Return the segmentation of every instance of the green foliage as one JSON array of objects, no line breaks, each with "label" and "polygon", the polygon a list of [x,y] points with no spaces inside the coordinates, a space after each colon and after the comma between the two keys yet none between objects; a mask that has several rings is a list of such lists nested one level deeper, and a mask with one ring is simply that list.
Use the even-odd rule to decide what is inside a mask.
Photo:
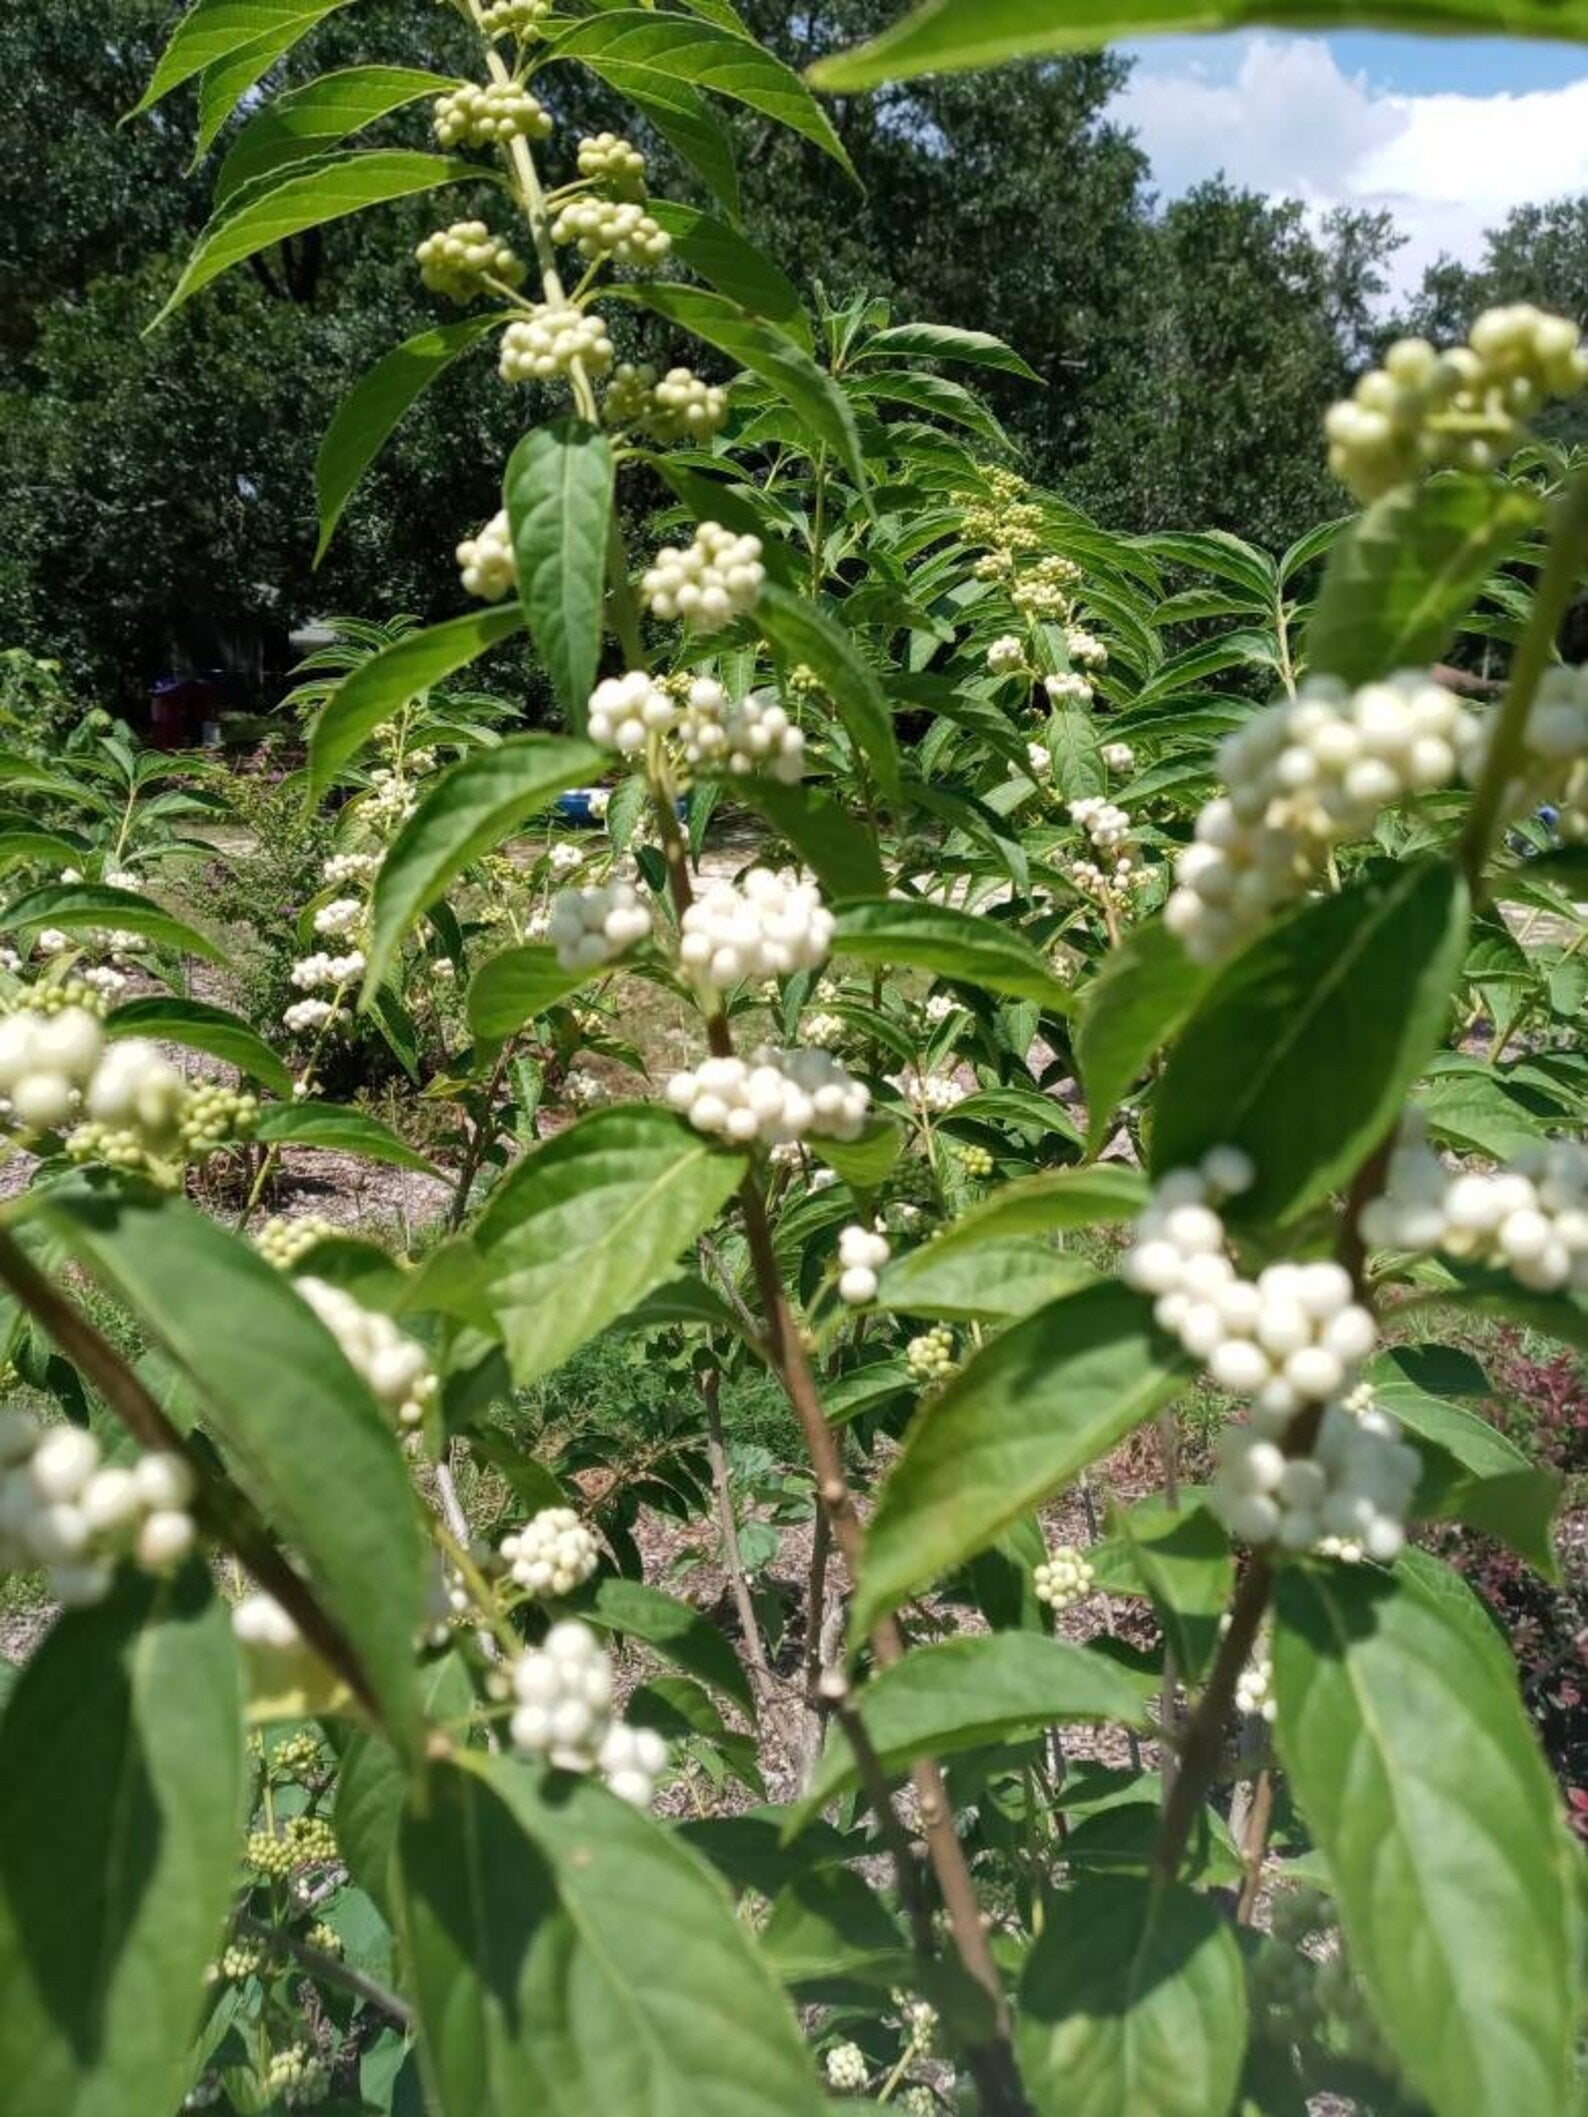
[{"label": "green foliage", "polygon": [[[1571,328],[1525,315],[1476,324],[1469,354],[1396,403],[1395,471],[1460,458],[1345,521],[1307,428],[1367,343],[1382,223],[1327,224],[1211,185],[1147,224],[1135,150],[1099,122],[1120,64],[1086,57],[829,108],[802,69],[883,22],[880,0],[806,16],[726,1],[417,17],[407,0],[198,0],[160,61],[138,16],[153,131],[215,150],[213,218],[148,144],[126,166],[166,190],[171,320],[147,346],[107,220],[26,308],[5,376],[71,383],[11,438],[77,497],[97,445],[110,524],[81,531],[108,611],[142,607],[162,539],[198,524],[209,542],[148,607],[149,639],[206,574],[303,542],[315,432],[325,593],[362,581],[378,615],[329,625],[285,707],[309,754],[292,776],[147,755],[88,715],[55,745],[79,697],[49,668],[11,664],[0,774],[0,1131],[19,1177],[0,1232],[0,1359],[32,1417],[0,1416],[0,1559],[17,1612],[66,1604],[0,1691],[0,2054],[25,2112],[277,2108],[808,2117],[827,2107],[1234,2117],[1344,2096],[1366,2117],[1571,2108],[1577,1892],[1550,1767],[1564,1759],[1556,1516],[1571,1468],[1564,1368],[1524,1382],[1490,1315],[1584,1344],[1583,683],[1555,654],[1588,557],[1588,483],[1530,414],[1529,386],[1577,405]],[[406,284],[425,191],[457,178],[495,243],[462,322],[438,327]],[[954,66],[1012,37],[1050,50],[1127,25],[939,3],[892,44]],[[173,467],[225,463],[248,521],[126,504],[166,425]],[[423,99],[481,83],[516,129],[451,161],[420,149]],[[1372,408],[1431,356],[1409,347],[1329,434],[1354,488],[1383,490]],[[108,181],[109,24],[85,54],[83,165]],[[1383,679],[1477,644],[1499,678],[1455,695]],[[507,395],[466,351],[504,324],[542,380]],[[1408,1537],[1454,1552],[1537,1660],[1525,1688],[1484,1602]],[[1402,1342],[1437,1325],[1543,1410],[1528,1429],[1468,1355]],[[8,563],[0,608],[34,607],[50,553]],[[1016,449],[1089,475],[1062,496],[1005,468]],[[989,260],[987,227],[1065,231]],[[260,581],[205,604],[229,623],[266,601]],[[1059,388],[1108,334],[1094,395]],[[488,521],[462,592],[445,554]],[[4,52],[78,49],[7,24]]]}]

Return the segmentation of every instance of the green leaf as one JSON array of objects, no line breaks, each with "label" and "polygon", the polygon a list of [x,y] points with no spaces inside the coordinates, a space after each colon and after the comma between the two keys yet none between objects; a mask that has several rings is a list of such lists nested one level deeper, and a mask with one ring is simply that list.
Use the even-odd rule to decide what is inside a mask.
[{"label": "green leaf", "polygon": [[1076,1060],[1087,1101],[1089,1151],[1096,1153],[1107,1140],[1118,1106],[1158,1050],[1175,1034],[1211,983],[1211,971],[1193,961],[1179,941],[1157,919],[1134,930],[1106,956],[1103,967],[1079,995],[1080,1018],[1075,1041]]},{"label": "green leaf", "polygon": [[137,892],[91,883],[55,884],[40,887],[13,901],[0,915],[0,923],[9,930],[30,934],[53,926],[77,938],[90,937],[106,929],[127,931],[175,953],[193,955],[224,964],[228,960],[223,950],[198,931]]},{"label": "green leaf", "polygon": [[776,326],[808,352],[814,347],[813,331],[797,290],[778,265],[734,228],[697,207],[652,198],[646,208],[672,238],[674,257],[727,299]]},{"label": "green leaf", "polygon": [[1542,502],[1531,490],[1482,477],[1451,476],[1400,489],[1375,502],[1332,548],[1304,645],[1308,669],[1360,684],[1433,661],[1446,650],[1487,577],[1542,518]]},{"label": "green leaf", "polygon": [[689,286],[666,283],[641,285],[625,292],[660,316],[716,348],[761,379],[796,412],[809,429],[810,441],[830,448],[862,493],[867,485],[853,409],[841,388],[814,362],[804,347],[776,326],[712,292]]},{"label": "green leaf", "polygon": [[798,76],[754,41],[712,24],[632,9],[599,13],[558,37],[549,53],[553,61],[578,60],[620,94],[666,98],[678,83],[735,101],[770,117],[820,147],[853,177],[853,166],[832,125]]},{"label": "green leaf", "polygon": [[[371,1729],[353,1728],[339,1754],[333,1809],[336,1842],[356,1885],[370,1897],[389,1924],[393,1921],[391,1866],[406,1797],[408,1774],[398,1753]],[[454,1731],[469,1718],[474,1706],[474,1692],[466,1664],[458,1653],[449,1651],[419,1673],[420,1702],[427,1723]]]},{"label": "green leaf", "polygon": [[1139,1171],[1111,1162],[1093,1167],[1049,1170],[1004,1185],[946,1226],[929,1247],[939,1261],[989,1241],[1093,1227],[1133,1219],[1144,1206],[1148,1192]]},{"label": "green leaf", "polygon": [[225,60],[231,53],[313,13],[315,0],[197,0],[171,37],[143,94],[128,116],[140,115],[179,85]]},{"label": "green leaf", "polygon": [[472,1033],[484,1042],[501,1042],[589,982],[592,971],[563,969],[551,944],[535,943],[506,949],[484,963],[469,984],[466,1005]]},{"label": "green leaf", "polygon": [[[761,1950],[775,1974],[786,1986],[827,1983],[840,1977],[891,1989],[909,1981],[915,1969],[914,1953],[893,1911],[858,1873],[844,1867],[822,1867],[792,1879],[776,1896],[758,1936]],[[876,2104],[866,2102],[843,2106],[875,2112]]]},{"label": "green leaf", "polygon": [[1018,933],[996,921],[925,900],[882,900],[848,905],[838,912],[834,952],[864,961],[923,970],[993,991],[1031,999],[1055,1013],[1067,1013],[1073,1001],[1041,953]]},{"label": "green leaf", "polygon": [[421,194],[458,181],[482,181],[482,168],[460,158],[396,149],[354,150],[322,157],[295,175],[290,164],[280,182],[240,203],[234,198],[199,236],[177,286],[154,321],[156,326],[207,284],[245,259],[291,236],[385,202]]},{"label": "green leaf", "polygon": [[421,332],[389,352],[366,372],[339,406],[323,438],[316,460],[316,485],[319,514],[319,537],[315,565],[323,558],[342,515],[359,482],[409,408],[458,357],[499,325],[498,315],[483,315]]},{"label": "green leaf", "polygon": [[832,698],[854,743],[871,765],[885,791],[897,795],[899,784],[899,757],[890,709],[879,678],[839,621],[816,604],[769,582],[764,586],[755,610],[755,621],[763,636],[791,663],[808,665]]},{"label": "green leaf", "polygon": [[754,1701],[745,1673],[731,1644],[720,1630],[689,1605],[642,1582],[616,1575],[602,1579],[585,1614],[607,1630],[639,1637],[680,1668],[723,1693],[754,1719]]},{"label": "green leaf", "polygon": [[896,1163],[904,1145],[903,1129],[890,1118],[873,1116],[853,1141],[817,1138],[810,1141],[810,1151],[853,1189],[874,1190],[882,1184]]},{"label": "green leaf", "polygon": [[431,2083],[442,2117],[484,2117],[485,2111],[534,2110],[561,2117],[644,2110],[646,2117],[821,2117],[824,2103],[792,2014],[720,1885],[676,1840],[589,1780],[542,1776],[504,1759],[470,1757],[432,1766],[403,1820],[397,1866],[400,1923],[410,1961]]},{"label": "green leaf", "polygon": [[504,500],[513,537],[521,602],[529,628],[571,727],[581,734],[599,660],[614,484],[614,462],[610,443],[599,429],[570,416],[532,429],[515,446],[504,479]]},{"label": "green leaf", "polygon": [[235,1872],[244,1785],[240,1681],[228,1615],[196,1562],[169,1581],[124,1572],[103,1604],[62,1616],[20,1674],[0,1725],[0,2050],[8,2117],[122,2117],[177,2109],[191,2078],[187,2067],[206,1969],[222,1940]]},{"label": "green leaf", "polygon": [[[1265,24],[1301,31],[1338,28],[1340,12],[1315,0],[1066,0],[923,0],[884,33],[853,49],[824,58],[809,70],[812,82],[826,92],[847,93],[923,74],[975,70],[1039,55],[1087,50],[1154,32],[1194,32]],[[1492,0],[1379,0],[1359,18],[1374,30],[1449,31],[1478,37],[1499,31],[1556,38],[1588,38],[1588,13],[1580,0],[1567,0],[1563,7],[1496,14]]]},{"label": "green leaf", "polygon": [[515,1378],[521,1386],[558,1366],[575,1349],[673,1276],[678,1257],[708,1226],[745,1173],[742,1157],[712,1148],[677,1116],[653,1105],[599,1110],[524,1157],[494,1191],[476,1228],[476,1241],[490,1275],[488,1295],[499,1316]]},{"label": "green leaf", "polygon": [[919,1588],[981,1550],[1174,1396],[1186,1383],[1189,1365],[1153,1325],[1150,1302],[1115,1283],[1102,1283],[1059,1298],[995,1338],[918,1413],[879,1495],[856,1599],[856,1632]]},{"label": "green leaf", "polygon": [[1248,2036],[1245,1980],[1234,1932],[1212,1900],[1183,1887],[1113,1875],[1086,1880],[1049,1902],[1043,1928],[1022,1975],[1017,2045],[1022,2071],[1040,2117],[1123,2117],[1127,2111],[1154,2117],[1219,2117],[1233,2105]]},{"label": "green leaf", "polygon": [[627,97],[648,120],[684,164],[698,175],[714,199],[736,218],[740,210],[740,188],[732,134],[714,112],[705,97],[682,81],[657,81],[641,93],[630,83]]},{"label": "green leaf", "polygon": [[1478,1414],[1419,1383],[1408,1369],[1405,1348],[1377,1358],[1365,1372],[1381,1407],[1395,1417],[1422,1446],[1425,1468],[1415,1512],[1466,1522],[1501,1539],[1549,1580],[1560,1578],[1550,1530],[1562,1495],[1560,1475],[1532,1464],[1524,1453]]},{"label": "green leaf", "polygon": [[839,804],[832,796],[805,785],[786,785],[767,777],[752,776],[735,784],[734,794],[761,812],[816,876],[831,902],[884,895],[886,884],[879,848],[871,826]]},{"label": "green leaf", "polygon": [[1245,1149],[1256,1165],[1256,1182],[1232,1207],[1243,1217],[1269,1220],[1300,1211],[1346,1180],[1388,1133],[1412,1084],[1443,1037],[1466,940],[1468,894],[1457,871],[1443,862],[1410,862],[1307,906],[1269,931],[1219,974],[1178,1038],[1159,1090],[1150,1146],[1154,1175],[1195,1164],[1211,1145],[1230,1143]]},{"label": "green leaf", "polygon": [[607,761],[603,753],[579,738],[535,734],[509,738],[494,747],[470,752],[437,776],[385,856],[376,879],[364,993],[369,996],[383,982],[403,940],[418,917],[472,863],[515,831],[563,790],[597,777]]},{"label": "green leaf", "polygon": [[346,4],[348,0],[300,0],[298,14],[239,46],[205,69],[199,84],[199,122],[191,166],[197,166],[245,94],[327,14]]},{"label": "green leaf", "polygon": [[962,384],[926,371],[888,370],[877,373],[862,371],[846,379],[848,393],[862,402],[895,403],[968,430],[993,448],[1008,448],[1011,444],[1003,427],[982,400]]},{"label": "green leaf", "polygon": [[213,195],[217,208],[247,184],[288,163],[315,158],[351,134],[418,99],[448,92],[457,84],[446,76],[416,69],[374,65],[342,69],[277,95],[257,109],[234,137],[214,182]]},{"label": "green leaf", "polygon": [[290,1095],[293,1075],[283,1060],[242,1018],[209,1003],[156,993],[125,1002],[113,1011],[104,1025],[107,1037],[144,1036],[171,1042],[216,1057],[280,1095]]},{"label": "green leaf", "polygon": [[1079,1255],[1056,1252],[1041,1241],[1023,1238],[1005,1238],[943,1256],[937,1241],[927,1242],[888,1265],[876,1300],[880,1308],[935,1320],[1002,1321],[1018,1318],[1096,1278],[1095,1268]]},{"label": "green leaf", "polygon": [[1473,1597],[1448,1575],[1437,1597],[1404,1571],[1385,1579],[1366,1570],[1286,1568],[1280,1576],[1273,1648],[1280,1749],[1299,1804],[1329,1866],[1347,1946],[1365,1980],[1375,2016],[1407,2076],[1438,2117],[1562,2117],[1572,2107],[1575,1933],[1573,1878],[1554,1785],[1534,1738],[1511,1670]]},{"label": "green leaf", "polygon": [[34,1211],[71,1256],[125,1304],[182,1370],[238,1485],[287,1543],[323,1607],[354,1647],[399,1744],[415,1732],[413,1642],[422,1614],[421,1546],[410,1479],[396,1433],[326,1328],[285,1278],[247,1243],[180,1201],[143,1194],[121,1196],[63,1184],[38,1197]]},{"label": "green leaf", "polygon": [[1182,1680],[1194,1685],[1202,1679],[1215,1653],[1234,1584],[1234,1563],[1225,1533],[1206,1507],[1172,1508],[1165,1502],[1150,1498],[1129,1509],[1112,1509],[1109,1530],[1121,1539],[1153,1603]]},{"label": "green leaf", "polygon": [[260,1114],[256,1136],[267,1144],[284,1145],[353,1154],[388,1165],[436,1175],[434,1164],[400,1138],[387,1124],[367,1113],[330,1104],[310,1103],[285,1103],[266,1107]]},{"label": "green leaf", "polygon": [[[1145,1728],[1149,1718],[1142,1686],[1104,1658],[1080,1647],[1033,1632],[1009,1631],[915,1647],[906,1658],[875,1675],[853,1699],[879,1761],[890,1775],[899,1775],[920,1755],[944,1756],[996,1743],[1015,1741],[1063,1722],[1110,1722]],[[848,1737],[835,1728],[806,1795],[790,1820],[793,1826],[860,1781]]]},{"label": "green leaf", "polygon": [[887,328],[868,337],[852,356],[855,363],[880,358],[928,358],[994,369],[1040,384],[1041,378],[1013,349],[991,334],[942,324],[912,323]]},{"label": "green leaf", "polygon": [[359,666],[332,693],[316,719],[310,735],[307,793],[311,800],[323,793],[342,767],[357,754],[373,731],[411,700],[448,677],[524,626],[523,614],[516,604],[471,612],[421,632],[406,634]]}]

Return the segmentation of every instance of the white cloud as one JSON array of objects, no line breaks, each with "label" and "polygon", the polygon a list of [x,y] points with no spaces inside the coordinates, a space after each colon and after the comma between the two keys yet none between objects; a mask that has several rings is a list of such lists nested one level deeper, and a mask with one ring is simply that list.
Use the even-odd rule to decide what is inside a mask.
[{"label": "white cloud", "polygon": [[1327,44],[1317,39],[1254,37],[1243,44],[1234,72],[1221,80],[1193,59],[1156,67],[1149,47],[1110,113],[1137,131],[1160,188],[1169,197],[1222,170],[1231,181],[1275,197],[1292,196],[1318,212],[1335,205],[1389,209],[1408,240],[1392,266],[1398,288],[1413,287],[1442,250],[1470,262],[1481,257],[1482,235],[1516,206],[1588,189],[1588,76],[1560,87],[1491,95],[1391,93],[1341,69]]}]

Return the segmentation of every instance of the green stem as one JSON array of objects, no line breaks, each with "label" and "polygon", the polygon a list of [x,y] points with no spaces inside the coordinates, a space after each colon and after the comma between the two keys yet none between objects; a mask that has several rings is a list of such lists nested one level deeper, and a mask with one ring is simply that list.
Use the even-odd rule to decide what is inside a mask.
[{"label": "green stem", "polygon": [[1461,840],[1459,856],[1470,887],[1476,893],[1502,817],[1506,791],[1524,768],[1527,722],[1539,685],[1555,654],[1556,638],[1588,561],[1588,472],[1580,472],[1555,498],[1546,557],[1525,630],[1514,655],[1506,691],[1492,730],[1488,754]]}]

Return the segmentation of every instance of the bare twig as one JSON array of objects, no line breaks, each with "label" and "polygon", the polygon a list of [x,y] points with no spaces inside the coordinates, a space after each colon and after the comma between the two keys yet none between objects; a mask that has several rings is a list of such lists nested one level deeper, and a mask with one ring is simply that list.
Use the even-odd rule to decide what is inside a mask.
[{"label": "bare twig", "polygon": [[1258,1774],[1247,1830],[1241,1849],[1245,1870],[1239,1895],[1236,1914],[1237,1923],[1244,1925],[1251,1923],[1260,1891],[1274,1804],[1273,1774],[1267,1767]]}]

